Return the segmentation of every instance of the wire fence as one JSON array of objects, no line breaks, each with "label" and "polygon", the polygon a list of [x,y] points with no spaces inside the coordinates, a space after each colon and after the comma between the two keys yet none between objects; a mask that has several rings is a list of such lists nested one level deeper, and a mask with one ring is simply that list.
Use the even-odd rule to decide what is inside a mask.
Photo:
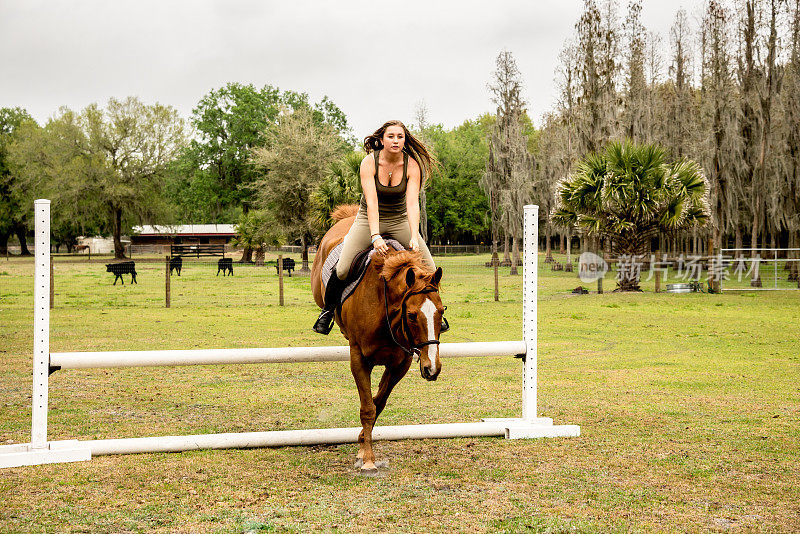
[{"label": "wire fence", "polygon": [[[309,277],[315,255],[311,253],[305,266],[300,252],[270,251],[257,262],[241,262],[241,251],[233,250],[223,257],[185,256],[168,264],[165,255],[140,253],[124,260],[115,260],[112,255],[53,254],[53,300],[56,307],[78,308],[93,307],[217,307],[250,306],[255,308],[278,305],[295,306],[312,306]],[[750,257],[730,255],[727,249],[724,255],[711,257],[689,256],[666,257],[606,258],[609,270],[599,281],[583,282],[580,278],[579,255],[553,253],[551,262],[541,251],[539,261],[540,295],[613,291],[620,274],[635,269],[642,291],[686,292],[707,290],[706,280],[722,272],[722,290],[798,289],[797,276],[800,260],[791,256],[795,251],[763,251],[763,256]],[[496,281],[490,253],[460,254],[450,249],[447,254],[437,253],[433,258],[444,271],[443,286],[450,299],[457,298],[466,302],[485,301],[519,299],[522,282],[522,268],[513,269],[509,262],[500,262]],[[5,264],[20,267],[20,274],[32,269],[32,258],[11,257]],[[280,276],[277,267],[279,256],[285,264]],[[722,257],[721,268],[712,265]]]},{"label": "wire fence", "polygon": [[744,248],[727,248],[720,250],[721,261],[727,267],[725,276],[722,283],[723,290],[749,291],[768,290],[793,290],[800,289],[800,248],[762,248],[758,249]]},{"label": "wire fence", "polygon": [[[168,259],[166,255],[142,253],[116,260],[112,255],[52,253],[54,307],[205,307],[296,305],[313,305],[310,290],[310,274],[315,257],[312,252],[304,264],[301,253],[268,252],[257,261],[241,262],[241,251],[234,251],[224,256],[186,256]],[[435,256],[436,263],[444,269],[447,284],[467,289],[464,299],[491,300],[494,289],[494,273],[490,254],[452,254]],[[520,266],[514,275],[510,265],[503,264],[497,268],[502,298],[518,299],[522,270]],[[32,258],[13,257],[8,265],[27,265],[32,270]],[[278,259],[284,264],[279,276]]]}]

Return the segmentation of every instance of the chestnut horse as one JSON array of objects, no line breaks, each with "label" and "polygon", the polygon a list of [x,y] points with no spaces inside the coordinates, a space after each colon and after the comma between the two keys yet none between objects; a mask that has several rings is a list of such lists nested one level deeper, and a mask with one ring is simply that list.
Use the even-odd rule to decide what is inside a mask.
[{"label": "chestnut horse", "polygon": [[[421,376],[430,382],[437,379],[441,369],[438,341],[444,309],[438,291],[442,273],[441,267],[430,273],[423,263],[420,254],[413,251],[390,251],[386,255],[374,254],[361,282],[336,313],[335,320],[350,346],[350,367],[359,393],[362,430],[359,436],[359,450],[356,464],[363,472],[372,473],[376,472],[375,459],[372,447],[372,430],[393,388],[409,370],[413,359],[419,361]],[[337,222],[324,236],[318,248],[311,274],[312,293],[317,304],[323,308],[325,291],[322,279],[322,267],[330,251],[343,240],[354,221],[358,206],[340,206],[331,215]],[[371,385],[371,372],[376,365],[385,366],[377,392],[373,397]]]}]

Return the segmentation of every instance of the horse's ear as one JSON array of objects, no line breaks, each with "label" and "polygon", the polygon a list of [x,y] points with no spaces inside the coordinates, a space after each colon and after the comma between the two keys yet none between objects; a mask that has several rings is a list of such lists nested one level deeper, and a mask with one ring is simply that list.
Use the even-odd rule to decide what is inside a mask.
[{"label": "horse's ear", "polygon": [[435,272],[433,276],[432,281],[433,285],[438,287],[439,284],[442,277],[442,268],[438,267]]},{"label": "horse's ear", "polygon": [[415,274],[413,268],[409,268],[406,273],[406,282],[409,287],[413,286],[413,285],[415,281]]}]

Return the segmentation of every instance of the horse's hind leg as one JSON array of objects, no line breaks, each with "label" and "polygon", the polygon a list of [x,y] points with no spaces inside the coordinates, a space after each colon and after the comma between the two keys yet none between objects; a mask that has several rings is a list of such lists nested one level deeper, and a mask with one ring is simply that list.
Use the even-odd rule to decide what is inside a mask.
[{"label": "horse's hind leg", "polygon": [[359,448],[358,457],[362,462],[361,466],[362,471],[371,472],[376,471],[374,454],[372,448],[372,431],[376,416],[376,408],[372,398],[371,385],[371,366],[364,361],[359,347],[351,346],[351,370],[357,386],[360,400],[360,418],[362,425],[362,430],[359,436]]}]

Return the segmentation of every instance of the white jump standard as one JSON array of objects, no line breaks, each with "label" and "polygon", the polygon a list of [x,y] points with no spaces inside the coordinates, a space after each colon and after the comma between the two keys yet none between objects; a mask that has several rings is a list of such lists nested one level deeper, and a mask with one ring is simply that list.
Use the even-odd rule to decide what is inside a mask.
[{"label": "white jump standard", "polygon": [[[183,451],[201,449],[245,448],[324,444],[356,443],[361,427],[152,437],[119,439],[47,441],[48,375],[60,369],[148,366],[341,361],[349,361],[349,346],[317,347],[288,347],[245,349],[173,350],[50,353],[49,305],[50,229],[50,200],[35,200],[35,229],[36,243],[34,309],[34,350],[31,443],[0,446],[0,468],[88,460],[95,455]],[[537,417],[537,281],[538,205],[524,208],[523,329],[523,341],[460,343],[444,343],[440,345],[441,357],[521,356],[523,360],[522,417],[512,419],[484,419],[480,422],[389,426],[375,426],[372,439],[383,440],[496,436],[510,439],[548,437],[573,437],[581,435],[578,425],[553,425],[551,418]]]}]

